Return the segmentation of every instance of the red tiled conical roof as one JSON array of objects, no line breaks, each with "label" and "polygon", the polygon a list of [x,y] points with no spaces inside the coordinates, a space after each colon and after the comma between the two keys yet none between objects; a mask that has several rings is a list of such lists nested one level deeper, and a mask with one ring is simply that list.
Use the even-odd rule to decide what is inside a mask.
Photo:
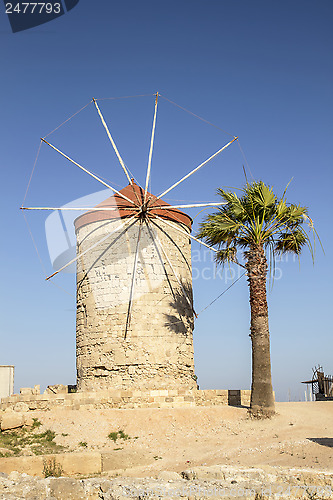
[{"label": "red tiled conical roof", "polygon": [[[101,210],[88,211],[75,219],[74,224],[76,230],[85,225],[95,222],[106,220],[130,217],[138,213],[133,205],[123,197],[116,193],[99,204],[94,208],[100,208]],[[175,208],[165,209],[158,208],[161,206],[170,206],[169,204],[160,199],[148,192],[146,200],[149,200],[150,215],[157,215],[164,219],[184,224],[191,230],[192,220],[190,216]],[[132,184],[130,184],[121,190],[119,192],[135,203],[138,206],[142,206],[144,199],[144,189],[139,186],[132,180]],[[114,211],[102,209],[107,207],[116,209]]]}]

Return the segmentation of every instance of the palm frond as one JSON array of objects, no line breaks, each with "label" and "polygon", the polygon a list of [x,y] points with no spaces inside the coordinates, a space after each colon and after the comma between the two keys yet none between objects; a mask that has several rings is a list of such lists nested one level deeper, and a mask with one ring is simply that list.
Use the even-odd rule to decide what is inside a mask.
[{"label": "palm frond", "polygon": [[269,254],[271,277],[274,281],[276,255],[290,252],[299,256],[306,245],[314,259],[314,247],[309,236],[302,225],[307,224],[312,232],[314,246],[317,236],[320,240],[314,228],[313,222],[309,216],[307,207],[296,204],[288,204],[285,197],[290,181],[286,187],[281,198],[277,197],[270,186],[261,181],[255,181],[250,184],[248,181],[242,191],[242,195],[238,196],[235,192],[229,192],[223,189],[218,189],[218,194],[227,203],[209,216],[201,223],[197,237],[205,240],[208,244],[218,247],[217,261],[221,263],[230,262],[236,262],[237,248],[243,249],[245,254],[255,247],[265,249]]},{"label": "palm frond", "polygon": [[217,214],[213,215],[209,215],[204,222],[199,225],[199,231],[197,237],[206,241],[206,243],[212,246],[215,245],[220,245],[228,240],[233,239],[237,236],[237,233],[239,228],[239,224],[231,219],[223,215],[225,214]]},{"label": "palm frond", "polygon": [[297,228],[292,231],[283,233],[281,233],[280,238],[276,241],[275,248],[276,252],[281,254],[288,253],[293,253],[300,256],[302,249],[305,245],[309,245],[309,239],[306,233],[301,228]]},{"label": "palm frond", "polygon": [[293,177],[292,177],[285,188],[282,196],[281,199],[284,200],[287,190],[289,186],[293,180]]},{"label": "palm frond", "polygon": [[253,182],[252,184],[247,184],[244,190],[244,196],[243,198],[245,203],[249,204],[251,208],[251,213],[254,209],[255,214],[259,215],[264,212],[269,213],[275,206],[277,199],[271,187],[266,185],[261,181],[257,182]]},{"label": "palm frond", "polygon": [[216,261],[223,264],[232,262],[237,263],[237,249],[234,245],[233,247],[228,247],[224,249],[219,250],[217,254],[216,255]]},{"label": "palm frond", "polygon": [[243,219],[246,214],[244,207],[243,207],[241,199],[235,194],[237,193],[229,192],[219,188],[217,192],[221,196],[223,200],[227,202],[226,210],[227,210],[230,215],[236,218]]}]

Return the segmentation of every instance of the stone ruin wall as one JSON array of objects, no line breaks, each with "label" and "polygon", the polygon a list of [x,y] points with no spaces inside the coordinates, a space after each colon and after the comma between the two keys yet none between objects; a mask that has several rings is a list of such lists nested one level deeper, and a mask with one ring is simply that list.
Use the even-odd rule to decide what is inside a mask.
[{"label": "stone ruin wall", "polygon": [[0,400],[0,410],[13,409],[17,418],[23,417],[25,412],[29,413],[35,410],[50,410],[54,408],[70,410],[91,409],[102,409],[119,408],[123,409],[140,408],[181,408],[201,406],[218,406],[222,405],[241,406],[250,406],[251,390],[196,390],[176,389],[139,391],[141,390],[107,390],[95,392],[86,392],[68,393],[67,386],[58,386],[58,392],[54,393],[48,389],[41,395],[39,389],[23,388],[20,393]]},{"label": "stone ruin wall", "polygon": [[[77,229],[78,250],[82,252],[111,232],[126,220],[127,231],[119,230],[78,260],[77,269],[77,365],[78,391],[96,391],[106,389],[196,389],[197,385],[194,370],[193,347],[193,313],[170,266],[162,254],[168,277],[159,257],[161,252],[144,222],[142,227],[135,284],[135,291],[130,324],[125,339],[125,329],[139,225],[123,218],[91,223]],[[158,230],[158,236],[178,276],[192,301],[191,240],[162,221],[157,222],[164,231]],[[185,225],[178,225],[184,230],[190,231]]]}]

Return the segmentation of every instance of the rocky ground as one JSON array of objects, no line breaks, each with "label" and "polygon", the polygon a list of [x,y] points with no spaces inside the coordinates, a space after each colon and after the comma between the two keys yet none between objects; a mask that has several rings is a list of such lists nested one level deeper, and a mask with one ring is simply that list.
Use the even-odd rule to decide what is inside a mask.
[{"label": "rocky ground", "polygon": [[[333,456],[333,402],[276,403],[277,415],[269,420],[253,420],[248,417],[246,408],[226,407],[209,407],[174,409],[83,410],[76,411],[56,410],[45,412],[33,412],[35,418],[42,423],[37,432],[51,431],[55,434],[54,442],[64,451],[105,451],[114,453],[114,459],[118,466],[105,477],[81,481],[70,479],[36,479],[15,473],[0,478],[0,498],[11,500],[13,498],[51,498],[55,499],[140,497],[189,498],[219,497],[230,498],[267,498],[282,492],[286,498],[296,497],[313,499],[332,498]],[[259,488],[272,484],[280,488],[276,493]],[[28,455],[33,453],[30,444],[19,452]],[[238,486],[244,490],[240,496],[229,489]],[[215,493],[209,494],[203,490],[209,486],[216,487]],[[290,485],[299,486],[298,491],[287,490]],[[157,488],[167,488],[164,494],[157,494]],[[255,486],[255,492],[251,492],[251,484]],[[177,487],[173,492],[170,485]],[[221,494],[223,487],[228,489]],[[199,491],[192,490],[197,486]],[[190,483],[193,488],[188,490]]]},{"label": "rocky ground", "polygon": [[125,476],[111,479],[104,478],[76,479],[59,477],[42,479],[14,472],[3,478],[0,472],[0,498],[4,500],[67,500],[71,499],[75,500],[84,499],[88,500],[165,499],[193,500],[222,498],[226,500],[236,499],[259,500],[289,498],[311,500],[324,500],[333,498],[332,492],[333,486],[333,474],[306,470],[273,468],[248,468],[225,466],[205,466],[186,470],[180,474],[170,471],[160,472],[157,477],[131,478]]}]

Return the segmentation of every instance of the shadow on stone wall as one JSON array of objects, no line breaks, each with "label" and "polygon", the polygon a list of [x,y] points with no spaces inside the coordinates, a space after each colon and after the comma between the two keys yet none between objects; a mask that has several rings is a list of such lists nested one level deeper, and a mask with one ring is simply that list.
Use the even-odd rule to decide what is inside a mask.
[{"label": "shadow on stone wall", "polygon": [[[181,281],[182,289],[179,285],[177,289],[173,289],[170,284],[173,299],[169,303],[169,304],[174,312],[171,314],[165,314],[166,320],[165,326],[167,327],[169,331],[179,334],[188,335],[192,333],[194,327],[193,308],[193,300],[192,287],[190,282]],[[189,305],[188,298],[190,302]]]}]

